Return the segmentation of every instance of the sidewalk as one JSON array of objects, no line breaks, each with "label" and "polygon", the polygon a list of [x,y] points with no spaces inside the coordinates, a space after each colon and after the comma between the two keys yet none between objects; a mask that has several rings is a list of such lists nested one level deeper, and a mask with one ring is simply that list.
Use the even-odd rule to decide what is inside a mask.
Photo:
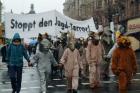
[{"label": "sidewalk", "polygon": [[0,71],[2,69],[6,69],[7,68],[7,64],[2,62],[2,57],[0,55]]}]

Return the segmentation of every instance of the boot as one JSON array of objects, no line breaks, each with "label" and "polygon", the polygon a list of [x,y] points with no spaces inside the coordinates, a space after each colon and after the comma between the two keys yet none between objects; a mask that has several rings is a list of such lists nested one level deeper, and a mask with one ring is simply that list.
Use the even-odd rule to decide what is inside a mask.
[{"label": "boot", "polygon": [[73,90],[69,89],[68,88],[67,93],[72,93],[72,91]]},{"label": "boot", "polygon": [[74,88],[72,93],[77,93],[77,90],[75,89]]},{"label": "boot", "polygon": [[16,93],[15,89],[14,91],[13,89],[12,93]]}]

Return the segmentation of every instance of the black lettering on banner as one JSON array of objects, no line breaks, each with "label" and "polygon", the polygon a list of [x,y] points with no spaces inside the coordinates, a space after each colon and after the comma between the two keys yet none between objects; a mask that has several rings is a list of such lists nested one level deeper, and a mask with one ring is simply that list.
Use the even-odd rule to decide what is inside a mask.
[{"label": "black lettering on banner", "polygon": [[52,20],[50,20],[48,21],[49,25],[47,26],[52,26],[53,23]]},{"label": "black lettering on banner", "polygon": [[[62,21],[57,18],[59,17],[56,17],[55,24],[54,25],[57,26],[58,26],[63,30],[67,28],[70,28],[70,30],[86,32],[90,31],[90,27],[88,24],[86,27],[82,26],[78,26],[73,24],[74,23],[68,23],[67,21],[63,22]],[[10,25],[11,29],[22,29],[23,31],[27,31],[25,30],[29,31],[36,27],[36,21],[34,20],[31,22],[18,22],[17,20],[13,19],[11,19],[11,27]],[[52,26],[53,24],[53,20],[49,19],[50,20],[46,20],[43,18],[41,18],[40,23],[39,21],[38,25],[41,29],[41,27],[45,27]]]},{"label": "black lettering on banner", "polygon": [[87,27],[84,27],[76,26],[71,23],[70,24],[71,30],[78,31],[82,32],[80,31],[85,32],[89,32],[90,30],[89,24]]},{"label": "black lettering on banner", "polygon": [[16,20],[12,19],[11,20],[11,24],[12,24],[11,28],[13,29],[15,27],[14,22]]},{"label": "black lettering on banner", "polygon": [[11,19],[11,29],[22,29],[24,31],[27,29],[29,32],[33,27],[34,29],[36,24],[35,20],[32,22],[26,23],[28,22],[18,22],[17,20],[13,19]]},{"label": "black lettering on banner", "polygon": [[57,20],[57,16],[56,19],[55,25],[59,24],[57,23],[58,21]]},{"label": "black lettering on banner", "polygon": [[36,22],[34,19],[33,24],[34,29],[35,28]]},{"label": "black lettering on banner", "polygon": [[81,31],[81,27],[77,26],[77,31]]},{"label": "black lettering on banner", "polygon": [[52,26],[52,20],[47,20],[49,21],[44,20],[44,18],[42,18],[42,19],[39,23],[39,27],[43,27]]},{"label": "black lettering on banner", "polygon": [[22,24],[23,23],[19,22],[18,27],[20,30],[22,28]]},{"label": "black lettering on banner", "polygon": [[48,22],[46,21],[44,21],[44,27],[47,27],[48,26]]},{"label": "black lettering on banner", "polygon": [[66,20],[65,28],[68,28],[68,25]]},{"label": "black lettering on banner", "polygon": [[61,29],[64,30],[65,24],[63,23],[61,23]]},{"label": "black lettering on banner", "polygon": [[72,26],[72,30],[76,31],[76,30],[75,26]]},{"label": "black lettering on banner", "polygon": [[26,28],[27,30],[27,23],[23,23],[23,30],[24,32]]},{"label": "black lettering on banner", "polygon": [[82,27],[81,30],[85,32],[85,27]]},{"label": "black lettering on banner", "polygon": [[15,28],[18,28],[18,23],[19,22],[15,21]]},{"label": "black lettering on banner", "polygon": [[39,27],[43,27],[43,19],[44,21],[43,17],[42,19],[39,23]]},{"label": "black lettering on banner", "polygon": [[29,23],[28,28],[28,30],[29,32],[32,27],[32,23]]},{"label": "black lettering on banner", "polygon": [[88,28],[88,27],[86,27],[85,30],[86,33]]},{"label": "black lettering on banner", "polygon": [[88,31],[87,29],[88,32],[91,31],[89,25],[88,26]]},{"label": "black lettering on banner", "polygon": [[71,30],[73,30],[73,24],[71,22],[70,25]]},{"label": "black lettering on banner", "polygon": [[66,28],[68,28],[68,24],[66,20],[66,23],[62,22],[59,20],[58,19],[56,16],[55,26],[57,26],[61,27],[62,31],[63,30]]}]

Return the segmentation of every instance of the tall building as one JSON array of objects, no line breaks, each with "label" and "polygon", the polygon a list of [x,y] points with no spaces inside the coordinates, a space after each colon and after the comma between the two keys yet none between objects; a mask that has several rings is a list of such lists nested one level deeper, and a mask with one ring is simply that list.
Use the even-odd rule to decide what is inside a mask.
[{"label": "tall building", "polygon": [[64,4],[64,8],[63,10],[64,14],[74,19],[80,20],[84,20],[90,18],[92,16],[97,24],[102,24],[104,26],[109,25],[109,22],[112,21],[116,24],[123,22],[123,20],[126,20],[131,18],[134,17],[140,16],[140,0],[65,0]]},{"label": "tall building", "polygon": [[29,14],[35,14],[34,5],[35,4],[31,4]]},{"label": "tall building", "polygon": [[[133,35],[137,40],[135,40],[131,39],[132,42],[139,42],[137,41],[138,39],[140,41],[140,0],[65,0],[64,5],[64,11],[63,9],[64,14],[74,19],[79,20],[83,20],[87,19],[91,17],[93,17],[96,27],[97,29],[98,27],[98,25],[103,25],[105,33],[107,33],[111,31],[113,32],[117,30],[119,30],[124,33],[126,34]],[[140,42],[139,43],[133,44],[134,50],[139,49],[140,49]],[[112,24],[112,25],[109,24],[113,23]],[[124,32],[128,31],[127,32],[127,33]],[[137,48],[135,48],[136,46],[137,46]],[[139,48],[138,46],[137,45],[139,45]]]},{"label": "tall building", "polygon": [[[63,10],[65,15],[66,15],[72,18],[80,20],[84,20],[90,18],[90,17],[94,17],[96,19],[100,19],[101,21],[102,17],[100,16],[104,15],[103,14],[102,10],[103,12],[105,5],[105,1],[107,0],[65,0],[64,6],[64,10]],[[101,20],[100,18],[101,17]]]}]

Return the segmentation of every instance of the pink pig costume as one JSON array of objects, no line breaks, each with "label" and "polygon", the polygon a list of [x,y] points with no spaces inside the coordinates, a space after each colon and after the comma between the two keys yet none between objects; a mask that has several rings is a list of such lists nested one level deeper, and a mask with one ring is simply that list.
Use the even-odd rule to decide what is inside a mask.
[{"label": "pink pig costume", "polygon": [[79,68],[83,69],[82,63],[80,61],[80,55],[78,50],[76,49],[73,50],[75,51],[71,51],[68,47],[64,52],[64,53],[60,61],[60,63],[64,65],[65,73],[65,75],[67,79],[67,85],[68,89],[73,89],[77,90],[78,86],[79,74]]},{"label": "pink pig costume", "polygon": [[88,43],[86,55],[89,66],[89,77],[90,87],[92,88],[99,87],[101,82],[100,81],[100,67],[102,59],[102,57],[104,53],[104,49],[101,43],[99,41],[98,45],[95,45],[91,42],[93,41],[89,41]]}]

